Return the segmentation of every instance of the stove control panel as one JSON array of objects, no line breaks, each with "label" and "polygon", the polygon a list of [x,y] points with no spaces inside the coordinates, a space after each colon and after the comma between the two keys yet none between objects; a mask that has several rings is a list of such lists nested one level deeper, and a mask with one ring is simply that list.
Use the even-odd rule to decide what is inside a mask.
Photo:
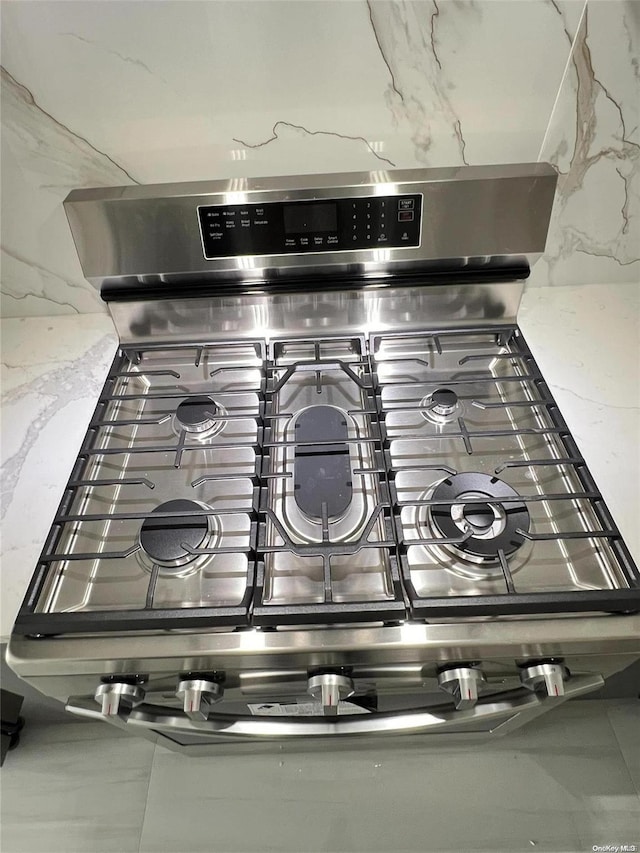
[{"label": "stove control panel", "polygon": [[335,199],[206,206],[198,206],[198,218],[203,250],[205,259],[250,255],[300,254],[378,248],[418,247],[420,243],[422,208],[422,193],[408,195],[359,197]]}]

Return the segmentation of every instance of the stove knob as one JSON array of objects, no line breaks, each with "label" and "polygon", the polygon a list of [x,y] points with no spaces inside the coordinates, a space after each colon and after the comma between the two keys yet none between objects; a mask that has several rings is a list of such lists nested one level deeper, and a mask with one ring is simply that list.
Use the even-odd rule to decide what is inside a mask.
[{"label": "stove knob", "polygon": [[351,678],[343,675],[332,673],[325,673],[309,677],[307,692],[315,699],[321,701],[325,716],[337,716],[339,702],[354,694],[354,684]]},{"label": "stove knob", "polygon": [[546,691],[549,697],[559,697],[564,695],[564,683],[569,674],[567,669],[563,664],[549,662],[526,666],[521,670],[520,677],[523,685],[530,690],[534,692],[546,687]]},{"label": "stove knob", "polygon": [[111,682],[100,684],[96,691],[94,699],[101,705],[102,715],[106,717],[117,716],[121,710],[125,710],[129,711],[144,700],[145,692],[141,686],[124,682]]},{"label": "stove knob", "polygon": [[474,707],[478,699],[479,690],[486,678],[480,669],[468,666],[462,666],[441,671],[438,675],[438,683],[440,688],[454,697],[456,710],[464,710]]},{"label": "stove knob", "polygon": [[204,679],[188,679],[179,681],[176,696],[183,700],[184,713],[192,720],[206,720],[212,705],[219,701],[223,698],[224,689],[219,683]]}]

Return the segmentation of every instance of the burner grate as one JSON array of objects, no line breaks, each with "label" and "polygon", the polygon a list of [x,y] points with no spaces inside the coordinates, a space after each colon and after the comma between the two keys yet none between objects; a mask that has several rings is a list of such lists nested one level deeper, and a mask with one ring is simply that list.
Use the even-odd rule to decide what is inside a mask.
[{"label": "burner grate", "polygon": [[[265,412],[265,433],[263,445],[263,482],[259,533],[257,578],[252,620],[255,625],[306,624],[319,622],[396,621],[407,614],[400,580],[397,551],[383,449],[385,437],[375,400],[370,361],[363,338],[277,340],[271,343],[266,367]],[[349,448],[349,452],[366,460],[366,464],[352,465],[351,472],[373,503],[359,529],[344,537],[334,535],[336,525],[330,521],[328,505],[323,503],[316,541],[305,541],[285,524],[287,498],[274,485],[293,481],[293,471],[287,467],[302,449],[309,448],[318,457],[335,451],[336,443]],[[295,413],[279,410],[287,401],[287,387],[293,399],[308,401],[317,397],[321,404],[342,402],[340,409],[355,425],[362,424],[362,434],[307,441],[287,437],[287,427],[294,423]],[[352,576],[358,576],[358,562],[366,553],[381,560],[377,577],[387,589],[383,596],[375,586],[346,596],[337,590],[335,576],[340,558],[352,558]],[[304,583],[315,558],[317,564],[316,591],[305,601],[279,601],[274,591],[279,582],[295,588],[296,582]],[[282,574],[289,574],[293,561],[298,571],[294,578],[278,578],[278,565],[285,565]],[[344,385],[355,388],[350,400]]]},{"label": "burner grate", "polygon": [[[345,336],[158,346],[118,353],[106,383],[15,626],[19,633],[38,634],[180,628],[184,629],[398,621],[406,618],[437,619],[599,611],[626,612],[640,608],[640,576],[519,329],[507,327]],[[340,500],[307,517],[295,500],[295,458],[321,458],[334,452],[349,458],[351,479]],[[210,535],[185,537],[178,567],[144,566],[139,531],[149,519],[176,529],[188,522]],[[482,493],[448,497],[433,491],[444,479],[475,472],[507,483],[498,501]],[[324,423],[343,424],[338,432],[301,441],[294,430],[299,416],[314,406],[325,407]],[[516,549],[497,538],[494,547],[468,547],[471,537],[494,536],[514,506],[531,522],[508,532],[518,538]],[[194,429],[175,415],[179,405],[204,410]],[[231,575],[236,595],[216,598],[213,588]],[[193,498],[188,509],[162,512],[162,506],[176,498]],[[130,598],[107,599],[111,583],[132,591]],[[445,524],[433,524],[433,511]],[[475,517],[475,531],[464,521]]]},{"label": "burner grate", "polygon": [[[61,633],[103,630],[115,631],[175,627],[247,626],[254,582],[263,431],[262,342],[225,343],[196,347],[147,347],[143,353],[118,353],[107,380],[17,622],[22,633]],[[178,385],[182,380],[192,386],[194,377],[225,405],[224,421],[247,433],[242,440],[217,435],[214,441],[176,426],[171,441],[157,441],[156,427],[166,433],[177,400],[190,400],[203,394]],[[181,553],[180,565],[164,568],[152,559],[158,537],[171,539],[171,531],[184,529],[186,541],[172,544]],[[179,369],[146,369],[146,362],[167,358],[181,362]],[[241,355],[255,382],[237,382],[237,355]],[[209,371],[205,367],[230,358],[233,362]],[[200,576],[199,567],[207,560],[207,577]],[[235,452],[237,463],[229,463],[229,448]],[[115,467],[123,476],[104,476]],[[143,546],[146,539],[153,543],[149,555]],[[194,536],[190,527],[202,528],[203,535]],[[123,585],[124,595],[108,592]],[[195,359],[189,362],[186,352],[195,350]],[[192,496],[196,501],[172,500]],[[216,528],[215,538],[204,533]],[[170,410],[158,412],[168,402]],[[106,511],[94,511],[106,503]],[[149,524],[155,528],[149,540]],[[84,577],[85,590],[77,580]],[[133,590],[128,601],[125,590]]]},{"label": "burner grate", "polygon": [[[620,535],[518,328],[514,327],[497,338],[492,330],[455,330],[426,335],[372,335],[371,346],[376,401],[387,430],[386,453],[402,576],[414,619],[595,611],[628,611],[640,606],[640,578]],[[491,567],[466,562],[465,546],[475,533],[464,521],[467,506],[488,512],[491,503],[484,494],[448,499],[432,495],[442,478],[478,470],[491,477],[510,477],[519,487],[513,495],[505,494],[496,502],[508,514],[510,506],[521,506],[536,516],[533,528],[513,530],[526,551],[526,558],[497,546]],[[428,388],[445,389],[453,385],[457,401],[463,401],[464,414],[451,418],[416,418]],[[416,522],[434,510],[449,521],[444,527],[451,535],[426,535]],[[477,362],[488,362],[488,371],[476,371]],[[424,458],[433,458],[435,464],[423,465]],[[440,559],[428,560],[432,549]],[[452,519],[457,508],[458,526]],[[503,458],[516,453],[520,458]]]}]

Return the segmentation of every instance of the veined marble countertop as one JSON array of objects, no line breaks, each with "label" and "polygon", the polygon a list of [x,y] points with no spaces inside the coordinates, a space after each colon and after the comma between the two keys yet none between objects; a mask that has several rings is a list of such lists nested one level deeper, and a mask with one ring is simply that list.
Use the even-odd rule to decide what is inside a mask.
[{"label": "veined marble countertop", "polygon": [[574,437],[636,563],[640,565],[640,286],[635,283],[533,288],[525,292],[518,315],[518,323]]},{"label": "veined marble countertop", "polygon": [[[2,515],[0,640],[7,639],[73,465],[118,342],[109,316],[91,314],[2,320]],[[640,562],[640,322],[640,288],[635,284],[619,284],[532,288],[525,293],[518,318],[520,326],[635,560]]]},{"label": "veined marble countertop", "polygon": [[58,506],[117,347],[118,339],[110,317],[104,314],[2,319],[1,451],[2,457],[2,535],[0,555],[0,642],[7,639]]}]

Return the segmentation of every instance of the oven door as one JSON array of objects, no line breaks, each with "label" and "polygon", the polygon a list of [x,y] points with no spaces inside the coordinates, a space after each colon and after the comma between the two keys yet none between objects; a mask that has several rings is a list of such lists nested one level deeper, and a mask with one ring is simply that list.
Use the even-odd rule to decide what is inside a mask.
[{"label": "oven door", "polygon": [[481,697],[474,707],[458,711],[441,702],[405,710],[378,711],[355,705],[350,709],[342,708],[338,716],[327,718],[316,713],[306,714],[305,705],[296,706],[295,716],[289,712],[293,706],[289,697],[282,703],[246,704],[243,713],[232,712],[222,703],[203,720],[193,720],[177,709],[146,702],[112,717],[104,717],[93,697],[71,697],[66,706],[68,711],[79,716],[96,720],[105,720],[133,734],[138,734],[175,750],[196,754],[218,753],[225,744],[233,745],[233,750],[243,751],[242,744],[250,745],[250,752],[260,743],[267,745],[293,743],[299,748],[327,747],[327,742],[353,741],[352,745],[368,745],[381,739],[405,740],[424,735],[431,743],[494,738],[511,732],[566,701],[599,689],[605,682],[600,675],[572,675],[566,684],[564,695],[555,697],[533,692],[523,687]]}]

